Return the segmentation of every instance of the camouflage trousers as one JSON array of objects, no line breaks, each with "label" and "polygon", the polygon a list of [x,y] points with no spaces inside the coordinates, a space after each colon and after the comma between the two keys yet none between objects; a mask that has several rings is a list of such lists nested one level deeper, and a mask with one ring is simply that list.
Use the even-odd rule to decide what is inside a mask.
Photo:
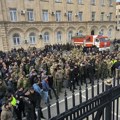
[{"label": "camouflage trousers", "polygon": [[59,95],[62,89],[62,80],[56,80],[56,85],[57,95]]}]

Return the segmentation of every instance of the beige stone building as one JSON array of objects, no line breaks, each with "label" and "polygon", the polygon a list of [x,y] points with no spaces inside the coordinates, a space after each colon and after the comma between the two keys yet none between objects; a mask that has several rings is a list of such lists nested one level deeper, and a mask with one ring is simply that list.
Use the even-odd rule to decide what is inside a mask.
[{"label": "beige stone building", "polygon": [[0,0],[0,50],[8,51],[9,50],[13,48],[17,48],[22,47],[26,48],[35,46],[39,48],[40,47],[44,47],[44,45],[49,44],[58,44],[56,43],[64,44],[68,42],[71,42],[71,36],[83,34],[83,35],[90,34],[101,34],[108,35],[112,41],[115,37],[116,19],[115,15],[116,9],[116,0]]},{"label": "beige stone building", "polygon": [[117,22],[115,23],[117,23],[116,30],[116,39],[120,39],[120,2],[117,2],[116,5],[116,18]]}]

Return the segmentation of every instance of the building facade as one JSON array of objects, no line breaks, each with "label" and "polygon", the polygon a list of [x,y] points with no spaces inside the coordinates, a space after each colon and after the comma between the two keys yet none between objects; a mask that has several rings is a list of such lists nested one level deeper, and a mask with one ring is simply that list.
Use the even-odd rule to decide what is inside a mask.
[{"label": "building facade", "polygon": [[117,22],[116,31],[116,39],[120,39],[120,2],[117,2],[116,5],[116,21],[117,19],[116,24]]},{"label": "building facade", "polygon": [[24,47],[25,49],[29,47],[33,47],[34,46],[38,48],[43,47],[47,44],[64,44],[70,42],[71,42],[71,37],[77,35],[81,35],[81,34],[85,35],[96,34],[103,34],[109,36],[112,41],[115,37],[116,19],[116,4],[115,0],[1,0],[0,3],[0,50],[8,51],[9,50],[13,48],[17,48]]}]

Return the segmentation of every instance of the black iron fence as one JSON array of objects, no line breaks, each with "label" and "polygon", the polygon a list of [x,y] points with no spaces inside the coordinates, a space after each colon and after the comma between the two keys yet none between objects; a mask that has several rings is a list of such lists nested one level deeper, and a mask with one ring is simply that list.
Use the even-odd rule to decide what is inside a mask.
[{"label": "black iron fence", "polygon": [[[51,113],[53,112],[52,109],[52,107],[49,102],[47,109],[48,119],[51,120],[90,120],[120,120],[120,118],[119,111],[120,113],[119,106],[120,88],[120,70],[116,70],[116,76],[110,80],[111,79],[105,80],[96,80],[96,84],[95,85],[95,81],[92,81],[92,82],[88,89],[88,84],[86,83],[85,89],[83,93],[82,89],[80,84],[79,89],[79,93],[77,93],[77,99],[75,93],[73,89],[71,98],[72,106],[69,110],[69,105],[68,99],[67,92],[65,91],[63,103],[62,107],[64,107],[64,112],[61,113],[60,109],[61,105],[61,104],[57,98],[54,110],[55,108],[54,113],[54,117]],[[85,96],[84,98],[83,100],[83,96]],[[40,120],[40,118],[37,119]],[[76,103],[77,100],[77,105]],[[96,89],[95,88],[96,85]]]}]

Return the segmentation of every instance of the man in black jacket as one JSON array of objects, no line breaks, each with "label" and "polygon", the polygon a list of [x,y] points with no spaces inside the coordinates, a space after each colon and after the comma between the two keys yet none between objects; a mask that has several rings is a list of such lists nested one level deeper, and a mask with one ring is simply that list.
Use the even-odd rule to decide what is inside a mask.
[{"label": "man in black jacket", "polygon": [[50,99],[52,99],[51,90],[52,89],[54,94],[57,100],[58,97],[56,93],[56,90],[54,89],[53,82],[53,76],[52,75],[48,75],[48,81],[47,79],[48,83],[48,84],[50,88],[49,93]]},{"label": "man in black jacket", "polygon": [[40,104],[41,102],[41,97],[39,93],[35,92],[33,88],[30,88],[29,92],[30,90],[30,93],[28,97],[30,100],[33,106],[34,113],[35,119],[36,120],[38,116],[36,116],[35,111],[35,109],[39,110],[40,114],[40,117],[43,118],[44,118],[43,113],[42,113]]},{"label": "man in black jacket", "polygon": [[22,90],[25,90],[21,87],[19,88],[18,89],[18,90],[15,95],[18,102],[17,105],[18,103],[18,107],[17,116],[19,120],[22,120],[22,114],[23,112],[23,117],[25,117],[25,105],[23,101],[22,96],[24,95],[24,91]]}]

